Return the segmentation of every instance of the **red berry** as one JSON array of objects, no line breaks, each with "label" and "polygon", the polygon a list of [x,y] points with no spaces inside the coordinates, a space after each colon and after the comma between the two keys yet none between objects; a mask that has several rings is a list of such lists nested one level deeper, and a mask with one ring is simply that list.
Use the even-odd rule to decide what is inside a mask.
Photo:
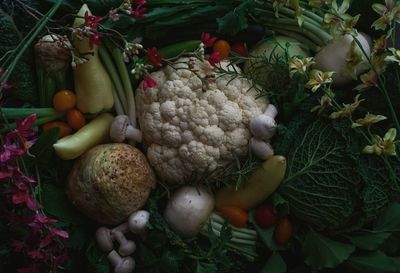
[{"label": "red berry", "polygon": [[248,52],[246,43],[242,42],[238,41],[240,42],[235,42],[231,44],[231,50],[237,54],[242,56],[244,57],[248,56]]},{"label": "red berry", "polygon": [[258,207],[256,211],[256,220],[259,226],[264,228],[268,228],[276,224],[277,220],[276,214],[274,213],[273,208],[271,205],[263,205],[259,207]]}]

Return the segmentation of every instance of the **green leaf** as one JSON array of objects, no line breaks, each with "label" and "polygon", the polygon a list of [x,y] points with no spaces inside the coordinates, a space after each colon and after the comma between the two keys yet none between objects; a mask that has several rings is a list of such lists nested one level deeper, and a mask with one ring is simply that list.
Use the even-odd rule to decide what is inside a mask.
[{"label": "green leaf", "polygon": [[383,232],[381,233],[359,233],[353,234],[350,236],[346,236],[355,246],[361,249],[370,251],[377,250],[387,238],[389,238],[391,234],[390,232]]},{"label": "green leaf", "polygon": [[161,258],[160,265],[161,270],[164,272],[169,273],[178,273],[181,267],[184,257],[184,253],[181,251],[176,251],[174,252],[170,250],[166,250],[168,251],[165,251]]},{"label": "green leaf", "polygon": [[271,200],[275,210],[279,212],[279,214],[288,215],[289,213],[290,207],[289,209],[289,204],[279,193],[275,192],[274,192],[271,197]]},{"label": "green leaf", "polygon": [[351,256],[347,261],[347,263],[360,272],[365,273],[394,273],[398,272],[396,264],[398,265],[398,260],[387,256],[379,250],[374,252],[368,252],[364,254]]},{"label": "green leaf", "polygon": [[32,165],[34,164],[38,166],[48,166],[49,162],[51,162],[51,159],[54,154],[53,144],[57,141],[58,137],[58,133],[59,129],[57,128],[53,128],[49,130],[42,133],[36,143],[29,150],[30,154],[34,156],[34,158],[28,157],[27,164]]},{"label": "green leaf", "polygon": [[56,217],[66,225],[73,223],[73,224],[77,224],[86,223],[87,218],[85,217],[73,207],[71,203],[67,197],[63,189],[55,186],[55,185],[48,183],[42,183],[42,202],[44,206],[45,211],[50,214]]},{"label": "green leaf", "polygon": [[394,203],[385,210],[374,223],[374,230],[379,231],[389,231],[400,230],[400,204],[396,202],[397,203]]},{"label": "green leaf", "polygon": [[283,273],[287,271],[287,267],[285,262],[279,253],[280,252],[273,252],[273,253],[268,260],[259,273]]},{"label": "green leaf", "polygon": [[196,271],[196,273],[217,273],[218,271],[218,269],[216,265],[214,264],[202,262],[197,262]]},{"label": "green leaf", "polygon": [[231,11],[227,14],[221,18],[217,19],[218,25],[218,32],[224,34],[233,36],[243,29],[247,28],[248,24],[247,23],[246,13],[240,10],[234,9],[235,10]]},{"label": "green leaf", "polygon": [[305,237],[303,245],[303,251],[305,263],[316,269],[333,268],[339,265],[345,261],[355,249],[354,245],[347,244],[337,241],[332,240],[311,230],[309,230]]},{"label": "green leaf", "polygon": [[380,250],[389,255],[396,255],[400,249],[400,232],[393,232],[390,237],[384,242],[380,248]]}]

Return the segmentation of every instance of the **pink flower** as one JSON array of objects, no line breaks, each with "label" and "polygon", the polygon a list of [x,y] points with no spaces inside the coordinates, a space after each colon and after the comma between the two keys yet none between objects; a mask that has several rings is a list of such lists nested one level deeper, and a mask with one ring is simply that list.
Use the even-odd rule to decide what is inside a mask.
[{"label": "pink flower", "polygon": [[96,33],[92,34],[89,38],[89,48],[92,50],[94,47],[94,45],[98,46],[102,45],[101,41],[99,40],[101,39],[103,35],[98,33]]},{"label": "pink flower", "polygon": [[111,9],[109,12],[109,18],[114,22],[118,21],[120,17],[118,13],[118,10],[116,9]]},{"label": "pink flower", "polygon": [[140,5],[137,5],[135,9],[131,14],[136,17],[139,18],[143,18],[145,15],[147,10],[142,4],[138,4]]},{"label": "pink flower", "polygon": [[163,54],[158,52],[156,47],[154,47],[150,49],[147,49],[147,58],[154,66],[158,67],[162,67],[162,66],[161,62],[163,58]]},{"label": "pink flower", "polygon": [[135,0],[136,4],[139,5],[145,5],[147,1],[145,0]]},{"label": "pink flower", "polygon": [[143,81],[143,90],[145,91],[149,88],[151,88],[157,86],[157,82],[152,78],[150,76],[146,76]]},{"label": "pink flower", "polygon": [[85,26],[93,29],[97,29],[98,26],[102,19],[101,18],[101,17],[90,15],[89,16],[88,11],[86,11],[84,17],[85,22]]},{"label": "pink flower", "polygon": [[39,251],[41,250],[32,250],[34,251],[29,251],[26,253],[28,257],[29,257],[34,260],[42,260],[45,256]]},{"label": "pink flower", "polygon": [[214,66],[221,61],[220,55],[219,52],[215,52],[211,53],[208,59],[209,63]]},{"label": "pink flower", "polygon": [[42,239],[39,245],[41,249],[47,246],[57,237],[63,239],[67,239],[69,236],[67,232],[66,231],[54,229],[49,232],[43,240]]},{"label": "pink flower", "polygon": [[33,265],[31,265],[27,267],[18,268],[17,271],[19,273],[41,273],[41,270],[36,266],[32,264]]},{"label": "pink flower", "polygon": [[13,204],[17,205],[21,204],[25,204],[26,207],[33,211],[37,210],[41,207],[37,202],[30,194],[28,191],[29,189],[25,184],[21,183],[18,184],[16,183],[17,186],[12,187],[10,191],[9,192],[11,195],[11,200]]},{"label": "pink flower", "polygon": [[31,129],[31,128],[36,120],[37,118],[36,114],[32,114],[23,120],[19,119],[16,119],[16,129],[22,137],[27,138],[31,137],[35,135],[35,131]]},{"label": "pink flower", "polygon": [[205,32],[204,31],[201,35],[201,41],[205,46],[206,47],[212,47],[217,39],[216,37],[211,37],[211,35],[209,33]]},{"label": "pink flower", "polygon": [[13,83],[2,82],[0,85],[2,90],[8,91],[9,90],[13,88],[15,84]]}]

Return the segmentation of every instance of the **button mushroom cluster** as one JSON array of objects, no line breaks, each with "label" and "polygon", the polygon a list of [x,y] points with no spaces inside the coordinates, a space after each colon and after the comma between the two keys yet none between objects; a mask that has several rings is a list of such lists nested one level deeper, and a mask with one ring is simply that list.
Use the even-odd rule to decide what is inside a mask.
[{"label": "button mushroom cluster", "polygon": [[276,131],[277,125],[275,118],[278,113],[277,109],[273,104],[269,104],[264,113],[256,117],[251,121],[250,128],[253,136],[250,140],[250,149],[253,154],[258,158],[264,160],[268,159],[269,157],[273,156],[274,152],[272,147],[269,142],[274,135]]},{"label": "button mushroom cluster", "polygon": [[[145,234],[146,226],[149,221],[150,213],[144,210],[140,210],[130,215],[128,221],[112,229],[103,226],[97,229],[96,234],[96,239],[99,249],[105,252],[109,252],[108,256],[107,256],[110,262],[114,267],[114,273],[132,273],[135,267],[135,262],[131,255],[136,251],[136,245],[134,241],[127,238],[126,235],[130,233],[142,236]],[[118,245],[118,249],[115,249],[115,244]]]}]

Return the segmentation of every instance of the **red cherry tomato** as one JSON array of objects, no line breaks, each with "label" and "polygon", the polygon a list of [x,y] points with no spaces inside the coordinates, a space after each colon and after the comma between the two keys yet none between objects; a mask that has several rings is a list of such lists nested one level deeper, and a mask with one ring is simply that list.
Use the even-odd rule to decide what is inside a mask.
[{"label": "red cherry tomato", "polygon": [[239,228],[243,228],[246,226],[248,219],[248,212],[240,208],[232,206],[224,206],[219,209],[220,214],[225,218],[234,226]]},{"label": "red cherry tomato", "polygon": [[272,205],[268,205],[263,205],[257,208],[256,211],[256,220],[259,226],[263,228],[268,228],[276,224],[277,220],[276,214],[274,213]]},{"label": "red cherry tomato", "polygon": [[235,53],[244,57],[248,56],[248,51],[247,46],[245,42],[241,42],[239,41],[231,44],[231,51],[235,52]]},{"label": "red cherry tomato", "polygon": [[289,241],[292,236],[293,232],[293,228],[292,224],[288,218],[284,218],[276,227],[275,232],[275,240],[280,244],[285,244]]}]

